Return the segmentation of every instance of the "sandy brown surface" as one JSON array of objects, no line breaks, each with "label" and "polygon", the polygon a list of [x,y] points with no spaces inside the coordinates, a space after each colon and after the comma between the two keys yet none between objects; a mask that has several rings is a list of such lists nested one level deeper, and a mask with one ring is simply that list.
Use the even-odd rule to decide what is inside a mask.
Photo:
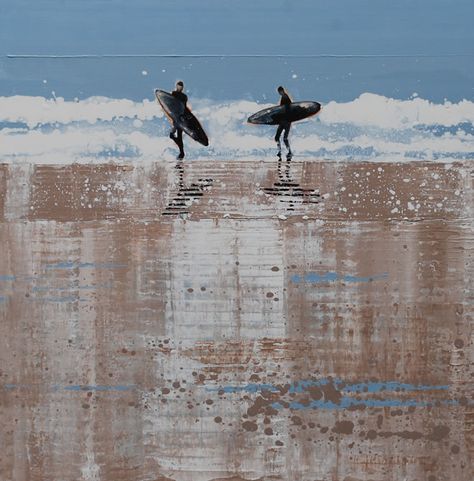
[{"label": "sandy brown surface", "polygon": [[358,481],[470,481],[474,479],[473,216],[473,167],[468,163],[335,163],[296,159],[292,163],[211,161],[142,165],[0,165],[0,340],[0,480],[5,481],[207,481],[211,480]]}]

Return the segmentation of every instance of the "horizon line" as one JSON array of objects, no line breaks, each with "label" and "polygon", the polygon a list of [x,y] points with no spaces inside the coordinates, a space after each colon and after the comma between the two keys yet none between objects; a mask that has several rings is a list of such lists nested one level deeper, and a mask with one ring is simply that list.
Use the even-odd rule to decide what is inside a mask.
[{"label": "horizon line", "polygon": [[4,55],[5,58],[14,59],[72,59],[95,58],[303,58],[313,59],[320,58],[429,58],[452,57],[473,57],[474,53],[455,53],[433,54],[425,54],[421,53],[415,54],[337,54],[330,53],[314,54],[250,54],[246,53],[234,54],[213,54],[209,53],[197,54],[180,54],[168,53],[166,54],[8,54]]}]

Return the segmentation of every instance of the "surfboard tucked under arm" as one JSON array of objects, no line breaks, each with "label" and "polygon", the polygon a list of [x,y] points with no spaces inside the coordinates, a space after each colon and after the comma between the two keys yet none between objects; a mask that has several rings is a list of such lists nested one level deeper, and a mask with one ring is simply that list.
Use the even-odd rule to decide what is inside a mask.
[{"label": "surfboard tucked under arm", "polygon": [[155,95],[159,103],[172,125],[175,125],[183,130],[188,135],[196,141],[205,146],[209,145],[208,138],[200,123],[187,107],[186,109],[182,102],[167,92],[156,88]]},{"label": "surfboard tucked under arm", "polygon": [[283,106],[277,106],[264,109],[252,115],[248,118],[248,122],[253,124],[277,125],[283,122],[292,122],[304,119],[318,113],[321,109],[321,103],[310,101],[305,101],[303,102],[295,102],[290,104],[289,107]]}]

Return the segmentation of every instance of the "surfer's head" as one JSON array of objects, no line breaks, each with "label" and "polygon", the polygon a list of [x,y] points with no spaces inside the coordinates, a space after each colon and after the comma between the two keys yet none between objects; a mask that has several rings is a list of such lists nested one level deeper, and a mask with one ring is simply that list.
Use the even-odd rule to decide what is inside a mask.
[{"label": "surfer's head", "polygon": [[277,92],[281,95],[283,95],[285,92],[285,90],[283,86],[279,86],[277,89]]},{"label": "surfer's head", "polygon": [[176,84],[176,90],[180,92],[184,89],[184,83],[181,81],[177,81]]}]

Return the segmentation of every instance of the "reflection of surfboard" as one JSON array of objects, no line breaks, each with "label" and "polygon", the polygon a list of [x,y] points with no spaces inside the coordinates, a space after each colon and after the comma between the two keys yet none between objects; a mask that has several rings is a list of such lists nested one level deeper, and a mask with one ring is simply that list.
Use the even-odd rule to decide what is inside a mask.
[{"label": "reflection of surfboard", "polygon": [[316,114],[321,110],[321,105],[317,102],[306,101],[302,102],[294,102],[287,108],[284,106],[278,106],[272,107],[259,111],[248,118],[248,123],[255,124],[276,125],[282,122],[292,122],[304,119]]},{"label": "reflection of surfboard", "polygon": [[169,93],[162,90],[156,89],[155,91],[155,95],[158,101],[171,123],[175,124],[183,130],[187,134],[196,141],[205,146],[209,145],[208,138],[197,118],[193,115],[189,109],[185,107],[183,103]]}]

